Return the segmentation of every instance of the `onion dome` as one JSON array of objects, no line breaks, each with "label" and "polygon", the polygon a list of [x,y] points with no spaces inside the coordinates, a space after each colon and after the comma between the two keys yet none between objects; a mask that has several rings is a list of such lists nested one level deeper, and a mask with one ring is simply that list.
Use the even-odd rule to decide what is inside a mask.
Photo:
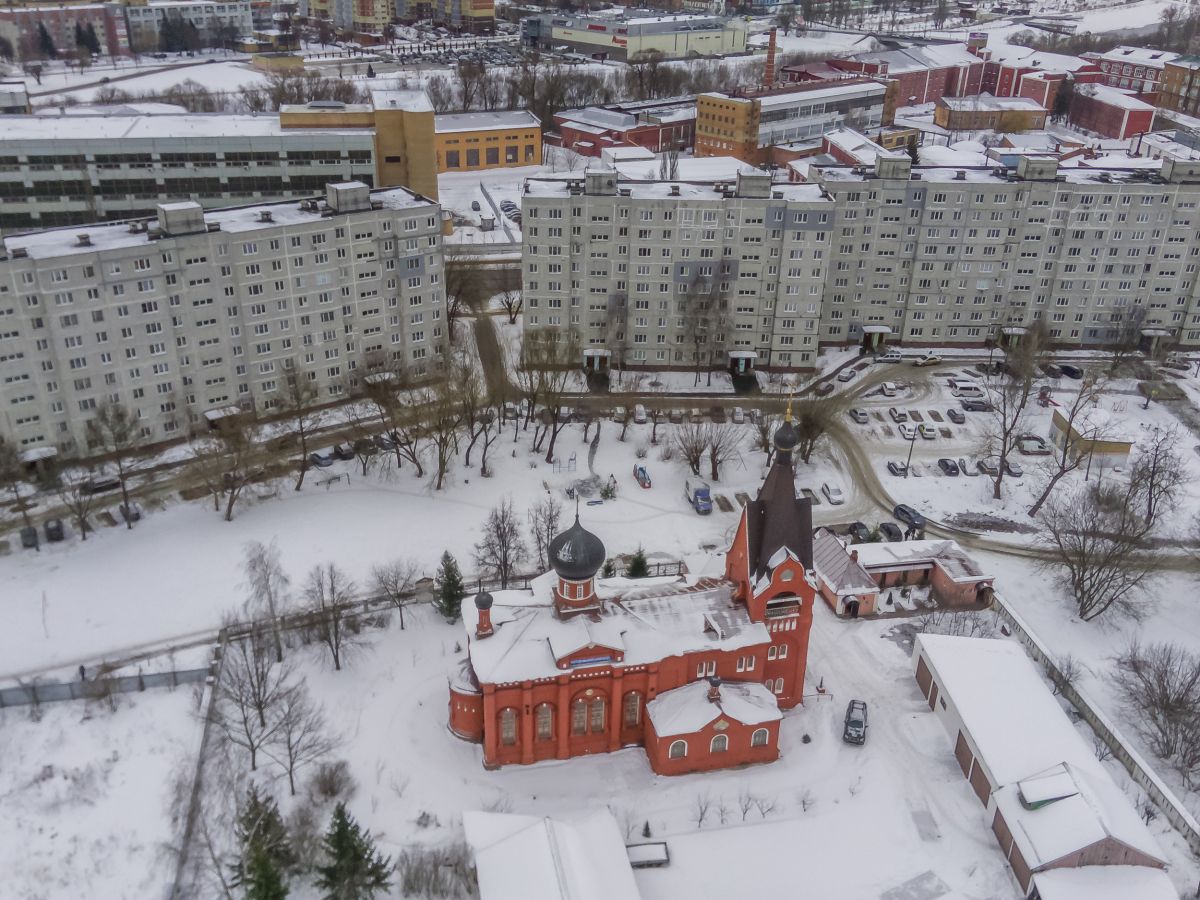
[{"label": "onion dome", "polygon": [[799,434],[789,414],[774,434],[773,441],[775,449],[788,454],[799,444]]},{"label": "onion dome", "polygon": [[582,527],[577,516],[574,523],[570,528],[556,536],[551,542],[548,549],[549,561],[556,574],[561,578],[573,581],[582,581],[593,577],[605,562],[606,555],[605,547],[599,538]]},{"label": "onion dome", "polygon": [[489,592],[481,590],[474,598],[474,602],[477,610],[482,611],[489,610],[493,604],[493,597]]}]

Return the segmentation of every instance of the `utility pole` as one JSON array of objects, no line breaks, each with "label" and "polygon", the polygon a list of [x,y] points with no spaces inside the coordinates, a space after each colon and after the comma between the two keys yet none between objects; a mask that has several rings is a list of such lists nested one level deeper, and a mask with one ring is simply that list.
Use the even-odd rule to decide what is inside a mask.
[{"label": "utility pole", "polygon": [[911,458],[916,439],[919,436],[919,432],[914,431],[913,435],[909,440],[910,446],[906,462],[905,471],[905,478],[908,479],[911,468]]}]

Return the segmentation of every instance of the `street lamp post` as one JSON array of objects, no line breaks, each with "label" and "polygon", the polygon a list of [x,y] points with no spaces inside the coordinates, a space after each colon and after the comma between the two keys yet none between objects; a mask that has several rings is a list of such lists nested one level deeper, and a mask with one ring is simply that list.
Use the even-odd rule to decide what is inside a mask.
[{"label": "street lamp post", "polygon": [[911,458],[916,439],[919,435],[915,431],[913,435],[909,440],[910,446],[906,462],[905,471],[905,478],[908,478],[911,468]]}]

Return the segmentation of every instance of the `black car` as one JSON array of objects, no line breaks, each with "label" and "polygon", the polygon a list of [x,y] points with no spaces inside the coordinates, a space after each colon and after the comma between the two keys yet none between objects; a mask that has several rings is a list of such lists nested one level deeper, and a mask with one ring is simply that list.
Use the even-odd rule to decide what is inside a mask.
[{"label": "black car", "polygon": [[868,725],[868,711],[866,701],[856,700],[851,700],[848,705],[844,721],[843,740],[848,743],[861,744],[865,743]]},{"label": "black car", "polygon": [[989,402],[979,399],[965,399],[960,401],[963,410],[970,412],[986,412],[991,410],[992,408]]},{"label": "black car", "polygon": [[889,521],[879,523],[878,532],[881,540],[891,542],[903,541],[903,534],[899,527],[894,523]]},{"label": "black car", "polygon": [[1059,367],[1063,375],[1075,380],[1079,380],[1082,379],[1084,374],[1083,369],[1077,366],[1069,364],[1061,364]]},{"label": "black car", "polygon": [[924,516],[911,507],[905,504],[899,504],[894,508],[893,515],[894,518],[918,530],[923,530],[926,526],[926,521]]},{"label": "black car", "polygon": [[949,408],[946,413],[947,418],[953,423],[960,425],[966,422],[965,416],[962,410],[955,408]]},{"label": "black car", "polygon": [[888,471],[893,475],[899,476],[903,476],[907,473],[907,468],[906,464],[898,461],[889,461],[887,464]]},{"label": "black car", "polygon": [[847,526],[847,533],[852,539],[853,543],[864,543],[869,541],[871,537],[871,532],[868,526],[864,523],[860,521],[856,521]]},{"label": "black car", "polygon": [[121,485],[120,478],[113,476],[99,476],[94,478],[90,478],[84,481],[81,485],[81,491],[86,494],[94,494],[106,492],[118,489]]},{"label": "black car", "polygon": [[334,459],[346,461],[353,460],[355,455],[353,447],[348,443],[344,442],[335,446],[329,453]]},{"label": "black car", "polygon": [[957,476],[961,473],[958,465],[953,459],[947,458],[938,458],[937,465],[946,476]]},{"label": "black car", "polygon": [[62,542],[65,538],[65,529],[61,519],[56,518],[45,521],[44,528],[45,535],[48,542]]}]

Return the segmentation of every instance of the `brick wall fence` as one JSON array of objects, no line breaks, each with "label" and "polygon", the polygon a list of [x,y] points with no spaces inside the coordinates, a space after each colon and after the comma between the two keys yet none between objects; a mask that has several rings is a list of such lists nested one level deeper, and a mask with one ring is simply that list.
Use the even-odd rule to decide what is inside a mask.
[{"label": "brick wall fence", "polygon": [[1180,832],[1193,852],[1200,853],[1200,824],[1125,738],[1107,716],[1082,691],[1067,680],[1055,659],[1020,616],[997,595],[995,599],[994,609],[1012,634],[1022,643],[1033,658],[1042,664],[1061,695],[1069,701],[1127,771],[1134,782],[1140,786],[1173,826]]}]

